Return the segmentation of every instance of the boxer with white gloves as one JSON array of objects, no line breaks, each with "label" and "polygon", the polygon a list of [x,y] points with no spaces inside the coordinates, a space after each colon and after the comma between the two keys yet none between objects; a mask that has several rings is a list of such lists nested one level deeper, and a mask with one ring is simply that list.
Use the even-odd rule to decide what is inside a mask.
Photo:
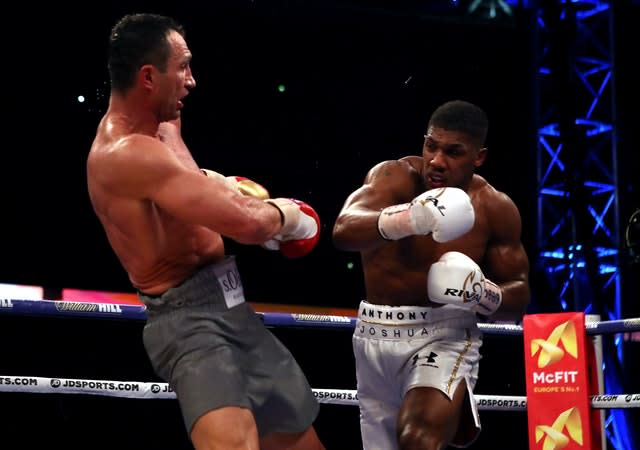
[{"label": "boxer with white gloves", "polygon": [[[337,249],[360,254],[366,299],[360,301],[352,342],[355,363],[362,446],[363,450],[376,450],[465,448],[473,443],[481,429],[474,392],[481,358],[482,335],[478,322],[508,322],[521,320],[530,298],[528,278],[529,261],[521,239],[522,223],[519,211],[512,199],[474,171],[484,163],[488,153],[485,143],[488,127],[487,114],[478,106],[463,100],[453,100],[440,105],[429,118],[420,153],[379,161],[368,170],[362,184],[348,195],[333,225],[332,240]],[[482,262],[482,271],[474,261]],[[483,271],[495,281],[487,280]]]},{"label": "boxer with white gloves", "polygon": [[452,251],[446,253],[436,262],[431,265],[428,274],[428,297],[432,302],[460,305],[486,316],[493,314],[500,306],[502,302],[502,291],[500,287],[485,277],[481,269],[473,260],[463,253]]},{"label": "boxer with white gloves", "polygon": [[382,210],[378,218],[378,231],[385,240],[398,240],[411,235],[427,235],[431,233],[434,240],[441,243],[455,239],[468,232],[473,226],[475,219],[474,210],[469,197],[462,189],[449,187],[427,190],[413,199],[410,203],[399,204],[387,207]]}]

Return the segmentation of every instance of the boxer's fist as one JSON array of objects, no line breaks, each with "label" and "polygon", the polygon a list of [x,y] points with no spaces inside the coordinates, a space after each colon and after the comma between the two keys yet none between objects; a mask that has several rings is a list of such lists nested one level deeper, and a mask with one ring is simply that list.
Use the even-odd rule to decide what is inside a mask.
[{"label": "boxer's fist", "polygon": [[439,303],[450,303],[462,306],[484,315],[490,315],[498,309],[502,301],[502,292],[500,287],[486,278],[480,268],[473,260],[463,253],[453,251],[444,253],[438,261],[431,265],[428,275],[428,296],[431,301]]},{"label": "boxer's fist", "polygon": [[251,196],[262,200],[270,198],[269,192],[263,186],[256,182],[245,177],[237,176],[225,176],[217,172],[207,169],[200,169],[202,173],[206,175],[207,177],[215,179],[241,194]]},{"label": "boxer's fist", "polygon": [[469,197],[462,189],[451,187],[428,190],[421,194],[408,203],[394,205],[383,209],[378,218],[378,229],[381,236],[388,240],[397,240],[412,235],[426,235],[430,233],[436,242],[446,242],[460,237],[472,228],[475,220],[474,210]]},{"label": "boxer's fist", "polygon": [[299,258],[311,252],[318,242],[320,234],[320,220],[318,215],[313,208],[304,202],[295,199],[278,198],[274,199],[264,200],[275,207],[280,211],[282,218],[282,227],[278,234],[268,241],[263,244],[263,247],[272,250],[279,250],[285,256],[289,258]]}]

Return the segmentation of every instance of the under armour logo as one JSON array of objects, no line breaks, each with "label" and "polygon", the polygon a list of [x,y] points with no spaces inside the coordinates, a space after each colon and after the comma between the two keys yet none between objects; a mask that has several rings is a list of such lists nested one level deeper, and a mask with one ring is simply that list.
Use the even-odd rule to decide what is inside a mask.
[{"label": "under armour logo", "polygon": [[426,365],[435,363],[436,361],[437,354],[433,352],[430,352],[430,354],[426,356],[425,355],[417,354],[413,357],[413,365],[417,365],[419,360],[424,360],[426,361],[420,363],[420,365]]}]

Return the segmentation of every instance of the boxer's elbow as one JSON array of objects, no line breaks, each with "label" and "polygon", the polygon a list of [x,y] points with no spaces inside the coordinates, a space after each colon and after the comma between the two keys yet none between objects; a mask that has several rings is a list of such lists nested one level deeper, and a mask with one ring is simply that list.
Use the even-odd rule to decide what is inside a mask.
[{"label": "boxer's elbow", "polygon": [[369,250],[378,247],[384,243],[377,230],[369,230],[364,227],[357,226],[344,223],[336,222],[332,234],[332,242],[335,248],[339,250],[346,251],[359,252]]},{"label": "boxer's elbow", "polygon": [[515,283],[514,290],[514,308],[517,314],[521,317],[525,314],[528,308],[531,301],[531,292],[527,277],[523,277],[523,279]]},{"label": "boxer's elbow", "polygon": [[516,282],[512,282],[503,287],[503,301],[501,306],[498,311],[491,316],[493,320],[514,322],[519,323],[525,315],[531,299],[530,289],[528,283],[524,281],[518,281]]},{"label": "boxer's elbow", "polygon": [[339,216],[335,223],[332,233],[332,243],[336,249],[344,251],[359,251],[361,248],[360,241],[360,237],[356,227],[344,216]]},{"label": "boxer's elbow", "polygon": [[341,222],[337,221],[333,228],[332,233],[332,242],[335,248],[339,250],[344,250],[346,251],[351,250],[351,241],[348,233],[340,223]]}]

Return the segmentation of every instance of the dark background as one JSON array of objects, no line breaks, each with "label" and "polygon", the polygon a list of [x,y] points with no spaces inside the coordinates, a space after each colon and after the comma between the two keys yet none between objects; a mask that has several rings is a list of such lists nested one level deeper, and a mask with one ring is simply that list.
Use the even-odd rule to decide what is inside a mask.
[{"label": "dark background", "polygon": [[[346,197],[361,184],[367,170],[379,161],[420,153],[427,119],[435,107],[447,100],[463,98],[481,105],[490,115],[489,158],[479,172],[514,199],[523,217],[523,241],[535,267],[536,243],[537,62],[541,58],[533,8],[516,8],[510,20],[491,20],[464,16],[447,1],[391,3],[353,0],[301,1],[288,0],[226,1],[168,6],[162,2],[112,2],[96,7],[40,6],[35,13],[15,4],[7,32],[4,172],[0,184],[4,197],[0,236],[0,282],[43,285],[53,297],[62,287],[129,292],[132,288],[110,248],[88,200],[84,164],[97,124],[108,103],[109,85],[106,63],[107,43],[111,26],[125,13],[147,11],[171,14],[186,25],[197,86],[188,97],[183,112],[185,139],[199,165],[227,174],[248,176],[264,184],[274,196],[296,197],[314,206],[324,223],[319,248],[303,260],[290,261],[259,247],[240,246],[228,241],[228,252],[238,254],[248,294],[253,301],[353,307],[363,295],[358,255],[335,250],[330,241],[331,227]],[[618,108],[619,195],[623,222],[638,205],[637,160],[633,158],[638,147],[635,72],[630,69],[636,58],[638,5],[620,1],[615,17]],[[288,284],[273,283],[274,275]],[[78,104],[78,94],[88,99]]]},{"label": "dark background", "polygon": [[[273,196],[295,197],[306,201],[318,211],[323,223],[320,245],[302,260],[287,260],[277,253],[228,241],[228,252],[237,254],[249,301],[343,307],[355,307],[364,296],[358,255],[334,250],[329,239],[333,222],[347,195],[360,185],[368,169],[379,161],[420,153],[427,117],[442,102],[459,97],[477,103],[490,114],[489,159],[479,172],[514,199],[523,217],[523,241],[534,266],[536,261],[536,66],[539,50],[532,10],[518,8],[510,21],[463,17],[450,8],[451,2],[227,0],[212,2],[182,2],[119,1],[78,6],[17,4],[6,6],[3,64],[5,95],[3,170],[0,186],[4,194],[0,235],[0,282],[45,286],[48,299],[64,288],[133,292],[125,274],[113,255],[87,198],[85,171],[86,156],[109,94],[106,54],[110,27],[126,12],[154,12],[172,15],[186,26],[197,87],[186,100],[183,118],[185,139],[199,165],[224,173],[251,177],[266,186]],[[139,323],[2,318],[3,337],[17,347],[2,358],[0,374],[30,375],[147,381],[153,378],[141,348]],[[99,428],[104,447],[129,438],[136,444],[124,448],[174,448],[186,445],[174,402],[126,400],[3,394],[8,427],[17,437],[30,435],[27,421],[48,422],[47,431],[69,449],[95,439],[92,429]],[[616,1],[616,73],[620,199],[624,218],[639,206],[637,149],[638,145],[636,72],[631,70],[638,53],[638,2]],[[276,330],[303,365],[314,387],[354,389],[349,333]],[[489,337],[483,350],[485,371],[477,390],[481,394],[523,395],[524,389],[520,356],[506,364],[498,356],[521,354],[521,342]],[[357,448],[357,414],[351,407],[324,405],[318,425],[321,434],[338,448]],[[474,448],[527,448],[524,415],[484,412],[485,438],[514,434],[507,442],[478,443]],[[534,301],[546,294],[544,286],[533,282]],[[46,443],[47,433],[29,438]],[[84,95],[88,101],[78,104],[77,95]]]},{"label": "dark background", "polygon": [[[484,107],[491,120],[489,138],[490,157],[481,171],[497,188],[508,192],[522,209],[526,240],[533,246],[535,202],[535,119],[533,106],[535,97],[534,24],[530,13],[524,10],[507,23],[476,20],[455,16],[447,9],[425,12],[409,3],[405,8],[383,8],[381,3],[366,8],[357,2],[223,1],[212,4],[167,7],[157,3],[112,2],[98,9],[42,12],[17,28],[14,66],[15,84],[9,91],[12,130],[19,129],[22,140],[6,152],[14,161],[9,166],[9,208],[2,226],[8,228],[1,236],[4,256],[0,270],[0,281],[44,286],[53,290],[64,287],[129,292],[132,288],[112,253],[88,200],[84,164],[97,125],[109,98],[106,49],[110,27],[125,12],[149,11],[172,14],[186,26],[197,86],[187,98],[183,116],[184,137],[199,165],[224,173],[248,176],[267,186],[273,196],[297,197],[316,208],[323,222],[321,243],[315,251],[303,260],[291,261],[258,247],[239,246],[229,240],[228,251],[237,254],[251,301],[354,307],[363,295],[358,255],[336,251],[330,241],[331,227],[347,195],[361,185],[367,170],[379,161],[420,153],[428,116],[438,104],[459,97]],[[75,100],[80,93],[88,99],[82,105]],[[353,270],[346,269],[348,261],[356,264]],[[284,93],[277,91],[280,84],[287,86]]]}]

